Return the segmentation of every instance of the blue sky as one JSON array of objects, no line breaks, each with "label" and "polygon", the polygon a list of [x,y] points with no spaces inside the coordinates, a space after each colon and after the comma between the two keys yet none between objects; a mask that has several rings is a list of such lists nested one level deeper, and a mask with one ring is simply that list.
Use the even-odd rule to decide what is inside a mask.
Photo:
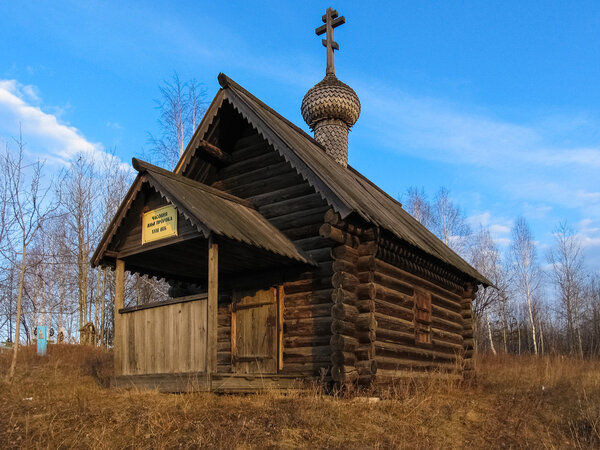
[{"label": "blue sky", "polygon": [[396,198],[412,185],[424,186],[431,196],[440,185],[449,188],[475,228],[481,223],[489,226],[500,243],[508,242],[511,223],[520,214],[531,223],[542,257],[560,220],[566,220],[581,236],[589,266],[600,266],[600,1],[406,2],[236,2],[172,2],[24,1],[0,3],[0,137],[16,136],[20,122],[30,151],[57,166],[79,150],[101,153],[111,149],[126,163],[147,148],[147,132],[156,132],[158,86],[176,70],[184,80],[194,77],[206,86],[209,101],[218,89],[217,73],[224,72],[295,123],[306,128],[299,113],[303,94],[324,76],[325,51],[314,32],[327,6],[332,6],[346,17],[346,24],[336,30],[336,71],[339,78],[353,87],[362,101],[362,113],[350,136],[350,163]]}]

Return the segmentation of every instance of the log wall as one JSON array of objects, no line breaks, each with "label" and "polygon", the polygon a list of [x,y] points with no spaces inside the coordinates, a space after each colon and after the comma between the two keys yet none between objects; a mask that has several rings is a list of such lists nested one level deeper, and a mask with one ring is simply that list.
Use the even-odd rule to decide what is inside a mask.
[{"label": "log wall", "polygon": [[[433,371],[454,372],[460,370],[459,363],[464,354],[463,341],[471,325],[464,318],[468,315],[464,311],[467,301],[460,295],[414,275],[377,258],[369,258],[358,263],[373,268],[367,277],[374,283],[375,301],[375,316],[377,323],[374,346],[377,366],[377,381],[384,382],[410,371]],[[418,295],[430,299],[430,318],[426,322],[418,321],[420,333],[429,333],[428,339],[417,339],[415,327],[417,323],[415,314],[417,306],[415,300]],[[470,297],[467,305],[470,311]]]},{"label": "log wall", "polygon": [[[331,363],[331,349],[330,345],[331,327],[332,287],[331,282],[332,272],[331,241],[318,235],[325,213],[329,207],[320,195],[260,136],[254,131],[249,130],[232,148],[230,164],[216,173],[212,186],[251,201],[260,213],[287,236],[301,250],[319,264],[318,268],[302,273],[295,280],[284,283],[283,338],[283,372],[304,375],[319,375],[322,369],[328,370]],[[226,347],[225,336],[227,332],[224,327],[219,336],[219,370],[225,370],[226,354],[231,349]],[[225,323],[225,316],[220,316],[220,322]]]}]

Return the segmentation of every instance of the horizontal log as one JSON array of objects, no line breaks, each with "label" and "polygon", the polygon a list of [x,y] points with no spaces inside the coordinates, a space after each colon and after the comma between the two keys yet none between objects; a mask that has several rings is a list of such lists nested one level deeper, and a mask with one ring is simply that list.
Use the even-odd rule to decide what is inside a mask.
[{"label": "horizontal log", "polygon": [[226,167],[222,168],[219,173],[219,178],[227,178],[258,169],[262,167],[268,166],[282,161],[282,158],[275,152],[269,151],[265,152],[263,151],[248,158],[229,163]]},{"label": "horizontal log", "polygon": [[358,340],[354,337],[339,335],[331,335],[330,341],[330,345],[332,349],[336,351],[351,352],[355,351],[358,348],[359,344]]},{"label": "horizontal log", "polygon": [[331,288],[331,277],[321,277],[323,278],[311,279],[307,279],[284,283],[284,289],[285,295],[314,291],[318,290],[322,290]]},{"label": "horizontal log", "polygon": [[277,229],[284,230],[288,228],[297,228],[297,227],[315,223],[322,220],[322,215],[326,207],[319,206],[306,211],[298,211],[276,217],[269,218],[269,220]]},{"label": "horizontal log", "polygon": [[375,294],[375,298],[410,309],[414,308],[414,298],[405,294],[392,289],[387,288],[379,284],[375,284],[376,290]]},{"label": "horizontal log", "polygon": [[294,241],[294,245],[304,251],[309,250],[329,247],[329,240],[325,239],[320,236],[311,236],[303,239],[299,239]]},{"label": "horizontal log", "polygon": [[432,304],[435,304],[457,313],[461,315],[462,309],[461,304],[455,301],[436,295],[432,295]]},{"label": "horizontal log", "polygon": [[323,318],[305,319],[284,320],[284,335],[291,336],[315,336],[330,335],[331,331],[332,320],[331,317],[321,317]]},{"label": "horizontal log", "polygon": [[342,259],[352,261],[356,260],[358,257],[358,253],[357,249],[344,245],[339,246],[331,248],[331,255],[333,259]]},{"label": "horizontal log", "polygon": [[414,290],[412,286],[392,276],[387,275],[377,271],[375,271],[373,276],[373,280],[378,284],[384,287],[398,292],[410,296],[414,296]]},{"label": "horizontal log", "polygon": [[218,147],[204,140],[200,140],[197,148],[194,154],[202,158],[206,157],[212,161],[218,162],[220,164],[230,164],[232,159],[231,155],[225,152]]},{"label": "horizontal log", "polygon": [[429,361],[423,361],[411,359],[403,359],[391,357],[378,356],[374,357],[377,363],[378,375],[386,372],[384,371],[397,370],[420,371],[429,370],[441,370],[450,372],[452,371],[459,370],[457,364],[453,362]]},{"label": "horizontal log", "polygon": [[298,184],[275,190],[258,195],[247,198],[258,208],[270,204],[306,195],[314,191],[315,190],[306,183]]},{"label": "horizontal log", "polygon": [[432,339],[433,349],[439,348],[441,352],[442,351],[449,352],[453,352],[455,353],[463,351],[463,345],[443,340],[436,339]]},{"label": "horizontal log", "polygon": [[231,339],[227,340],[229,341],[217,341],[217,351],[226,352],[231,352]]},{"label": "horizontal log", "polygon": [[377,322],[375,318],[375,313],[363,313],[358,315],[356,319],[356,328],[360,330],[377,330]]},{"label": "horizontal log", "polygon": [[343,225],[344,225],[344,221],[341,218],[339,214],[332,209],[330,209],[325,213],[324,220],[325,222],[330,224],[334,226]]},{"label": "horizontal log", "polygon": [[359,239],[357,237],[350,234],[328,223],[324,223],[319,230],[319,234],[323,237],[344,245],[346,245],[354,248],[358,247],[359,243]]},{"label": "horizontal log", "polygon": [[371,254],[367,254],[369,255],[360,256],[357,260],[357,267],[360,272],[368,272],[376,270],[375,257]]},{"label": "horizontal log", "polygon": [[415,336],[414,332],[398,331],[386,329],[386,328],[379,327],[376,331],[376,340],[385,342],[398,343],[403,343],[409,345],[414,345],[415,341]]},{"label": "horizontal log", "polygon": [[279,217],[291,213],[299,211],[307,211],[321,206],[326,207],[326,204],[320,194],[316,193],[311,193],[300,197],[292,198],[269,204],[263,206],[258,209],[261,215],[268,219],[272,217]]},{"label": "horizontal log", "polygon": [[462,345],[463,341],[463,336],[459,333],[446,331],[436,327],[431,327],[433,338]]},{"label": "horizontal log", "polygon": [[438,305],[432,304],[432,316],[436,316],[449,321],[454,322],[461,324],[463,319],[461,315],[455,312]]},{"label": "horizontal log", "polygon": [[445,297],[458,302],[461,302],[461,297],[458,293],[449,291],[445,288],[398,268],[377,258],[376,260],[377,270],[382,273],[387,274],[397,280],[405,283],[411,286],[419,287],[439,296]]},{"label": "horizontal log", "polygon": [[355,382],[358,378],[358,373],[355,367],[351,367],[336,365],[334,365],[331,369],[331,376],[333,380],[339,383],[351,383]]},{"label": "horizontal log", "polygon": [[331,327],[330,329],[332,334],[338,334],[352,337],[356,337],[356,327],[354,323],[341,320],[337,320],[333,319],[331,323]]},{"label": "horizontal log", "polygon": [[305,225],[294,228],[289,228],[283,231],[283,232],[289,239],[293,241],[302,239],[314,236],[318,236],[318,231],[320,227],[320,222]]},{"label": "horizontal log", "polygon": [[354,322],[359,314],[358,309],[354,306],[342,303],[335,303],[330,309],[330,313],[333,319],[339,320],[343,320],[349,322]]},{"label": "horizontal log", "polygon": [[301,363],[310,362],[324,364],[331,364],[331,358],[330,354],[324,355],[319,354],[307,356],[287,354],[284,351],[284,368],[286,363]]},{"label": "horizontal log", "polygon": [[457,358],[454,354],[436,351],[426,348],[387,342],[376,340],[375,343],[376,358],[380,356],[389,356],[401,358],[426,359],[448,361],[452,361]]},{"label": "horizontal log", "polygon": [[446,320],[436,316],[432,316],[431,323],[437,327],[443,330],[450,331],[455,331],[461,333],[463,329],[462,323],[458,323]]},{"label": "horizontal log", "polygon": [[403,319],[411,322],[414,318],[414,314],[413,310],[400,305],[391,303],[380,299],[374,299],[375,308],[375,312],[385,315]]},{"label": "horizontal log", "polygon": [[272,174],[266,178],[260,179],[250,179],[243,183],[229,186],[227,192],[242,198],[247,198],[276,190],[282,188],[297,185],[303,182],[302,177],[295,172],[291,167],[287,172]]},{"label": "horizontal log", "polygon": [[359,313],[375,312],[375,303],[374,301],[369,299],[370,300],[360,300],[356,303]]},{"label": "horizontal log", "polygon": [[367,241],[369,242],[364,242],[359,245],[358,252],[359,256],[374,255],[377,251],[378,244],[374,241]]},{"label": "horizontal log", "polygon": [[352,305],[356,305],[357,299],[356,294],[341,288],[336,288],[338,289],[333,289],[331,295],[331,299],[333,303],[342,303]]},{"label": "horizontal log", "polygon": [[296,306],[298,307],[289,307],[287,304],[284,309],[284,320],[297,319],[311,318],[322,317],[327,317],[331,316],[332,307],[333,303],[321,303],[323,304]]},{"label": "horizontal log", "polygon": [[371,282],[367,283],[361,284],[357,287],[357,294],[358,298],[362,300],[362,299],[366,300],[369,299],[374,299],[376,294],[376,284]]},{"label": "horizontal log", "polygon": [[318,336],[314,335],[298,336],[291,336],[284,334],[284,348],[311,347],[318,346],[322,346],[330,343],[330,335]]},{"label": "horizontal log", "polygon": [[331,353],[331,360],[333,365],[339,365],[354,366],[356,362],[356,356],[354,352],[335,351]]},{"label": "horizontal log", "polygon": [[301,292],[292,294],[286,293],[284,303],[285,301],[285,308],[292,307],[296,307],[308,305],[314,305],[328,303],[332,303],[332,296],[333,288],[324,289],[313,291]]},{"label": "horizontal log", "polygon": [[298,363],[294,363],[284,360],[284,364],[282,372],[284,374],[304,375],[315,376],[319,376],[321,372],[329,373],[331,364],[329,361],[323,362],[317,362],[311,361]]},{"label": "horizontal log", "polygon": [[358,361],[362,361],[369,360],[373,359],[375,355],[375,350],[374,341],[366,344],[360,343],[358,349],[355,351]]},{"label": "horizontal log", "polygon": [[414,325],[412,321],[408,321],[403,319],[380,314],[375,311],[375,318],[377,322],[378,329],[386,329],[394,331],[400,331],[405,332],[414,333]]},{"label": "horizontal log", "polygon": [[334,272],[347,272],[356,275],[356,267],[354,263],[353,262],[341,259],[335,259],[332,265],[332,268]]},{"label": "horizontal log", "polygon": [[330,248],[323,248],[321,249],[307,250],[303,252],[316,262],[331,261]]},{"label": "horizontal log", "polygon": [[294,358],[298,357],[302,357],[309,358],[322,356],[323,357],[329,357],[331,354],[331,347],[328,345],[324,345],[322,346],[301,347],[289,348],[285,348],[283,353],[284,355],[284,360],[288,360],[290,361]]},{"label": "horizontal log", "polygon": [[342,288],[348,291],[355,292],[357,287],[359,283],[357,277],[347,272],[335,272],[332,277],[331,281],[334,288]]},{"label": "horizontal log", "polygon": [[227,190],[227,187],[243,185],[244,184],[255,180],[259,180],[290,172],[290,168],[288,163],[284,161],[280,161],[275,163],[233,176],[229,176],[213,183],[213,187],[220,190]]},{"label": "horizontal log", "polygon": [[374,358],[369,360],[359,361],[356,362],[356,368],[359,374],[360,375],[364,375],[375,374],[377,371],[378,365],[377,367],[377,362]]},{"label": "horizontal log", "polygon": [[231,351],[217,351],[217,364],[222,365],[231,365],[231,360],[232,354],[231,356]]},{"label": "horizontal log", "polygon": [[373,342],[376,338],[376,330],[362,330],[358,329],[357,332],[356,336],[360,343],[366,343]]},{"label": "horizontal log", "polygon": [[463,340],[463,347],[468,349],[470,348],[474,348],[474,339],[470,338]]}]

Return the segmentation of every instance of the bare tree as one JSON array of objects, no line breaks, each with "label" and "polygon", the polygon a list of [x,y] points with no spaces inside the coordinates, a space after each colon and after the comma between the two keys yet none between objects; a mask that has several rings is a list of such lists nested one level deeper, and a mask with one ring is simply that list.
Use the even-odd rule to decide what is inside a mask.
[{"label": "bare tree", "polygon": [[185,83],[181,81],[176,71],[170,80],[165,80],[163,85],[159,87],[161,98],[157,102],[157,107],[159,111],[159,124],[161,135],[157,138],[150,134],[149,138],[155,154],[155,161],[169,169],[174,167],[183,153],[186,145],[193,134],[204,110],[205,88],[193,78]]},{"label": "bare tree", "polygon": [[99,221],[97,211],[99,192],[100,192],[95,162],[89,156],[79,153],[73,161],[67,171],[60,185],[60,189],[62,201],[62,209],[72,243],[70,247],[75,256],[76,264],[78,300],[79,310],[79,324],[80,328],[91,319],[90,284],[90,275],[89,260],[94,243],[97,239],[97,235],[100,229],[101,217]]},{"label": "bare tree", "polygon": [[[7,377],[8,382],[13,379],[16,366],[19,343],[24,285],[27,268],[27,250],[39,230],[43,227],[44,223],[51,215],[56,207],[47,201],[47,195],[50,189],[42,187],[42,165],[39,161],[28,166],[24,162],[24,144],[21,134],[17,142],[17,151],[15,157],[7,150],[5,157],[5,167],[8,184],[8,199],[14,217],[15,233],[20,251],[20,263],[16,310],[16,316],[15,337],[11,364]],[[32,173],[26,174],[27,168]]]},{"label": "bare tree", "polygon": [[552,266],[552,276],[565,314],[567,325],[567,338],[571,352],[576,352],[583,357],[583,347],[581,331],[581,303],[583,298],[584,282],[584,261],[580,241],[566,222],[561,222],[554,233],[555,245],[548,253],[548,261]]},{"label": "bare tree", "polygon": [[432,213],[432,231],[447,245],[459,254],[465,256],[468,245],[468,240],[471,234],[471,230],[460,207],[454,204],[450,197],[450,192],[442,186],[438,191],[434,198],[431,209]]},{"label": "bare tree", "polygon": [[534,354],[538,354],[536,334],[536,327],[534,319],[534,299],[536,292],[540,285],[541,272],[537,263],[536,246],[533,236],[529,227],[524,218],[520,217],[515,220],[512,230],[512,237],[511,252],[513,268],[518,291],[525,301],[531,329],[532,345],[534,350]]},{"label": "bare tree", "polygon": [[406,200],[403,204],[404,208],[418,221],[427,228],[430,228],[432,221],[432,216],[431,205],[430,205],[423,187],[419,188],[415,186],[410,186],[406,192]]}]

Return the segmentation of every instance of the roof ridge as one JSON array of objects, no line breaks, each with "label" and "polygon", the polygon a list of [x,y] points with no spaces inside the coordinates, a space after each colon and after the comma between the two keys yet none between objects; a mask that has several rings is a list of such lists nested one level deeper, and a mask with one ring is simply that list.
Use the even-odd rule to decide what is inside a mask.
[{"label": "roof ridge", "polygon": [[220,190],[184,176],[170,171],[134,157],[132,160],[133,167],[140,173],[147,172],[154,172],[164,176],[166,176],[179,182],[182,182],[194,188],[200,189],[229,201],[234,202],[253,210],[256,210],[253,204],[249,201]]}]

